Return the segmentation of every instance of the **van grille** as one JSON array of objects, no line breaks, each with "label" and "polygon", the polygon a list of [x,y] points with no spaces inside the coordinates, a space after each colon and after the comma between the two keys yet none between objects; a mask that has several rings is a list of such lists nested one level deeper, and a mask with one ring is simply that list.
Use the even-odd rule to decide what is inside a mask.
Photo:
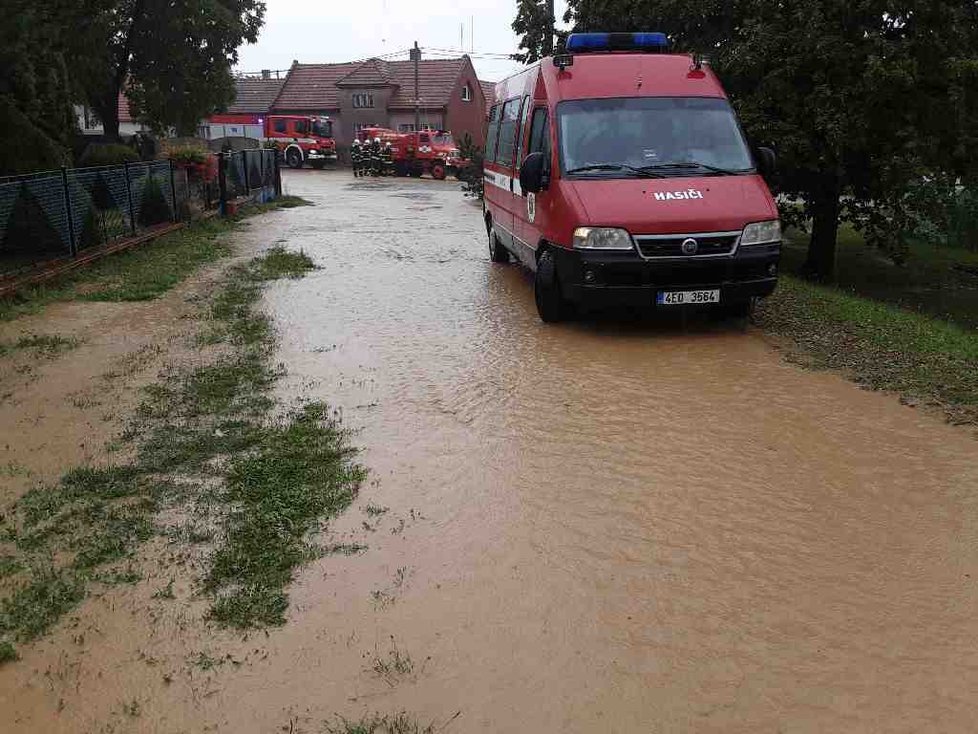
[{"label": "van grille", "polygon": [[[642,236],[636,236],[635,239],[642,256],[648,258],[675,257],[691,257],[689,258],[729,255],[734,249],[740,232],[733,233],[725,232],[694,235]],[[697,248],[695,254],[690,254],[683,252],[683,243],[688,239],[696,240]]]}]

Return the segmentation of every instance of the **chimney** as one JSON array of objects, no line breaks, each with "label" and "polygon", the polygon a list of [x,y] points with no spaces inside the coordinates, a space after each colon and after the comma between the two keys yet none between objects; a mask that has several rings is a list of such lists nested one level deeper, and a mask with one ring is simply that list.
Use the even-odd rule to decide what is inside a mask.
[{"label": "chimney", "polygon": [[267,69],[262,69],[261,72],[261,78],[264,80],[270,80],[271,78],[271,70]]}]

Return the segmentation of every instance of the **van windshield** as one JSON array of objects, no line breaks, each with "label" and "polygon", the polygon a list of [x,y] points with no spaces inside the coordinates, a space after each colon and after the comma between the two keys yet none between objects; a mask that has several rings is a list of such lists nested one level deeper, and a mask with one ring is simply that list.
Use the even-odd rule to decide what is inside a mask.
[{"label": "van windshield", "polygon": [[713,98],[657,98],[643,97],[564,101],[558,107],[560,152],[562,173],[618,178],[643,174],[688,176],[753,173],[753,163],[744,138],[731,107],[726,100]]}]

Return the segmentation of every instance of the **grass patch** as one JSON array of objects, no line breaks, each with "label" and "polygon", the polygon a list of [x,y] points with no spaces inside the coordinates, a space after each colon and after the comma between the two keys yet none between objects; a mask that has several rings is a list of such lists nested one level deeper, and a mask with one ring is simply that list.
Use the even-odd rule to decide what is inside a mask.
[{"label": "grass patch", "polygon": [[7,641],[2,641],[0,644],[0,664],[17,660],[19,656],[15,648],[11,642]]},{"label": "grass patch", "polygon": [[352,452],[346,445],[345,436],[332,421],[327,406],[310,403],[282,423],[269,427],[254,452],[233,459],[227,474],[227,501],[238,507],[229,517],[222,545],[214,555],[205,587],[220,594],[211,616],[223,624],[238,627],[283,623],[287,601],[283,589],[291,580],[294,568],[317,553],[305,538],[323,517],[333,516],[347,507],[355,497],[363,472],[349,461]]},{"label": "grass patch", "polygon": [[[351,503],[363,472],[351,460],[345,437],[323,404],[308,405],[281,420],[269,419],[273,402],[267,395],[281,371],[268,367],[274,337],[270,326],[251,332],[242,323],[265,318],[252,310],[260,295],[260,283],[276,277],[296,277],[313,266],[307,256],[276,248],[229,273],[225,287],[213,300],[210,313],[231,352],[209,364],[171,374],[149,389],[129,439],[140,441],[133,465],[78,468],[66,473],[56,485],[33,488],[18,501],[9,515],[0,516],[5,549],[0,558],[0,644],[34,639],[84,598],[91,584],[132,583],[141,577],[132,567],[119,565],[156,532],[155,514],[166,505],[188,512],[206,508],[211,525],[223,528],[204,585],[216,594],[211,616],[222,623],[240,627],[282,623],[287,605],[285,590],[295,567],[320,553],[305,537],[324,519]],[[157,591],[156,598],[172,598],[172,584]]]},{"label": "grass patch", "polygon": [[38,571],[30,581],[22,585],[10,596],[0,601],[0,636],[7,638],[11,637],[23,641],[29,641],[44,633],[65,613],[71,610],[85,595],[85,580],[70,572],[46,568]]},{"label": "grass patch", "polygon": [[978,334],[938,319],[906,311],[896,306],[845,293],[836,288],[811,284],[789,276],[782,276],[777,293],[763,301],[756,314],[758,325],[773,333],[790,337],[799,347],[799,357],[810,366],[843,370],[858,382],[873,389],[897,392],[910,402],[940,406],[951,423],[978,424]]},{"label": "grass patch", "polygon": [[0,320],[9,320],[25,313],[36,312],[53,301],[66,300],[113,301],[144,301],[159,297],[205,265],[229,254],[231,248],[223,236],[235,229],[241,219],[279,208],[288,208],[309,204],[298,197],[281,197],[275,201],[245,207],[235,219],[209,218],[126,251],[105,257],[83,268],[42,284],[26,288],[11,296],[0,300]]},{"label": "grass patch", "polygon": [[[846,224],[840,228],[837,252],[836,285],[842,291],[899,307],[905,310],[942,319],[966,328],[978,328],[978,252],[940,246],[918,241],[911,243],[906,264],[902,266],[895,265],[880,251],[866,245],[861,235]],[[809,235],[796,229],[786,231],[782,255],[783,271],[799,273],[806,255]]]},{"label": "grass patch", "polygon": [[[446,724],[436,728],[435,724],[422,725],[413,717],[404,712],[393,714],[383,715],[375,714],[366,716],[356,721],[349,720],[342,718],[330,723],[325,724],[324,731],[328,734],[433,734],[437,731],[442,730]],[[456,714],[450,721],[456,718],[460,714]]]},{"label": "grass patch", "polygon": [[64,337],[57,335],[47,335],[31,334],[19,338],[16,342],[10,343],[0,342],[0,356],[4,356],[17,351],[30,351],[40,357],[51,357],[68,350],[76,348],[79,344],[79,340],[69,337]]}]

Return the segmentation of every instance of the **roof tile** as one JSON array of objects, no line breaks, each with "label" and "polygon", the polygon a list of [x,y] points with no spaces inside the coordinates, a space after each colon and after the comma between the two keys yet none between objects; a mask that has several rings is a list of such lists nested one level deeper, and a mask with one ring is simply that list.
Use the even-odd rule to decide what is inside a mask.
[{"label": "roof tile", "polygon": [[[339,108],[338,84],[345,86],[389,84],[397,88],[388,103],[391,108],[414,109],[414,64],[410,61],[383,61],[372,59],[366,62],[335,64],[296,64],[292,67],[281,91],[273,105],[275,109],[327,110]],[[444,106],[448,103],[466,58],[422,60],[419,67],[419,90],[422,106],[428,108]]]},{"label": "roof tile", "polygon": [[284,84],[284,80],[252,78],[235,80],[236,98],[226,111],[232,114],[262,114],[268,112]]}]

